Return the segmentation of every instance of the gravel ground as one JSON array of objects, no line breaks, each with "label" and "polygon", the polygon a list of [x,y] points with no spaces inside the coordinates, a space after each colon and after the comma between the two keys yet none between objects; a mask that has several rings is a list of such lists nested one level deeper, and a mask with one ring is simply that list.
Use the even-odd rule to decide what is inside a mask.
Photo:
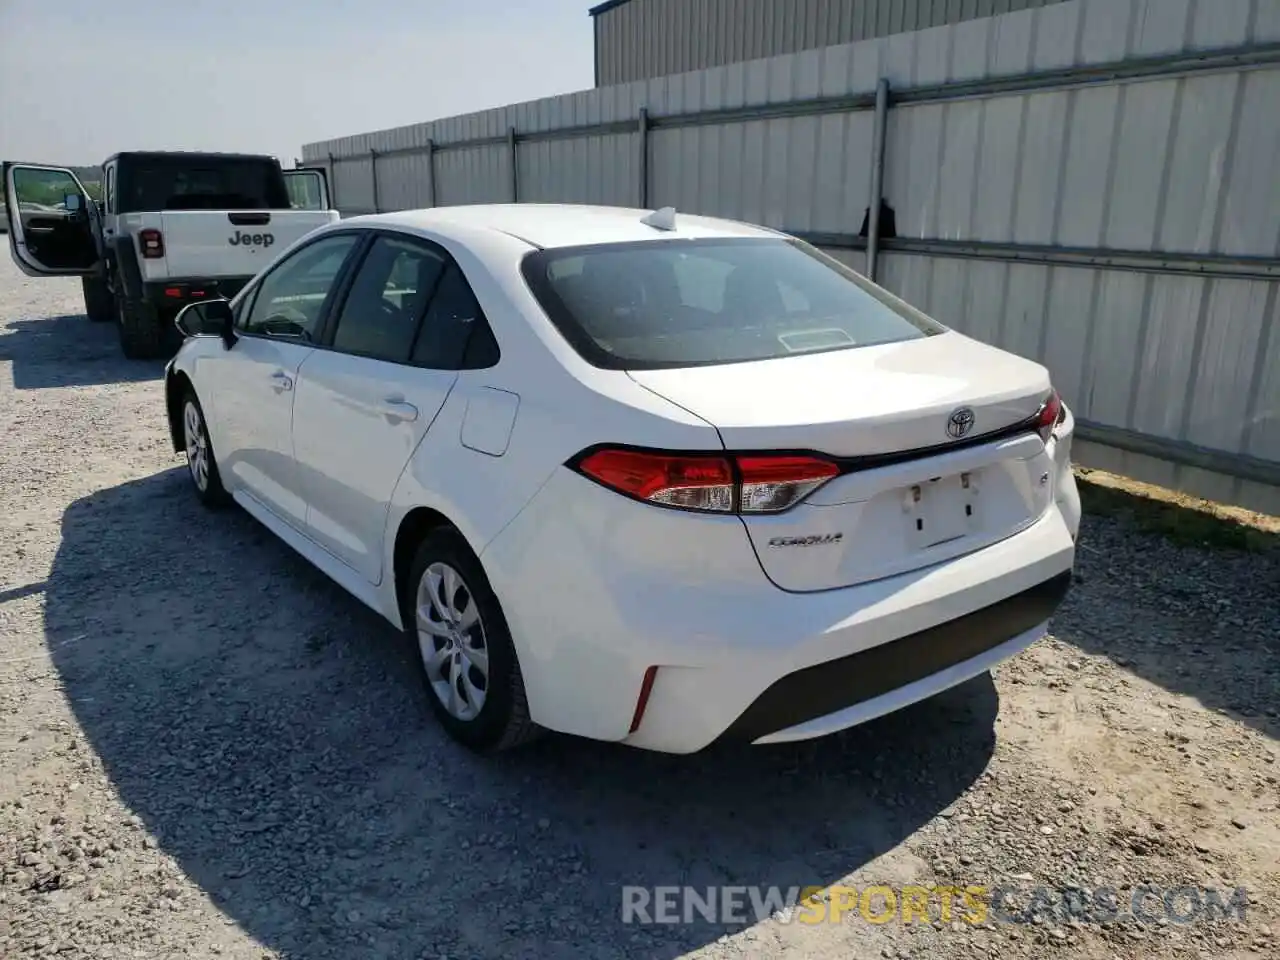
[{"label": "gravel ground", "polygon": [[[121,360],[112,330],[82,318],[77,282],[23,280],[6,260],[0,270],[0,957],[462,958],[885,957],[1258,957],[1280,952],[1280,820],[1276,738],[1280,735],[1280,552],[1241,553],[1174,546],[1117,518],[1086,517],[1076,586],[1048,639],[996,672],[893,717],[818,743],[672,758],[557,737],[495,761],[478,760],[449,743],[432,723],[410,659],[392,631],[240,512],[211,516],[190,495],[180,458],[167,449],[158,365]],[[1247,889],[1246,917],[1171,923],[1156,901],[1146,921],[1038,912],[1031,923],[945,921],[872,923],[854,911],[841,921],[813,924],[786,912],[747,924],[622,924],[623,885],[1006,885],[1028,899],[1036,887],[1118,888],[1122,903],[1141,884]]]}]

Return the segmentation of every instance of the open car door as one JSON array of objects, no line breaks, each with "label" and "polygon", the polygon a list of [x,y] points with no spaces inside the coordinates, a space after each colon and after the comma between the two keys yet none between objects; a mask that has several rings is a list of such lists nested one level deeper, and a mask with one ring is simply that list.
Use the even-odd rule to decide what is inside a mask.
[{"label": "open car door", "polygon": [[326,173],[321,170],[313,168],[300,168],[283,171],[292,208],[306,210],[330,210],[330,201]]},{"label": "open car door", "polygon": [[15,263],[24,274],[34,277],[93,275],[101,259],[99,222],[100,211],[72,170],[35,164],[4,162],[2,172],[10,252]]}]

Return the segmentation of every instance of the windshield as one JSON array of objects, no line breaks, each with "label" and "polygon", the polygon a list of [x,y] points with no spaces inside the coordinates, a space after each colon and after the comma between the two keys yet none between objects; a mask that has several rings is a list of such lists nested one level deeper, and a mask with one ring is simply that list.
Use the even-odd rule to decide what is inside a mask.
[{"label": "windshield", "polygon": [[198,157],[194,158],[140,158],[133,162],[121,164],[119,191],[120,195],[120,212],[164,211],[169,210],[290,209],[290,202],[283,175],[276,163],[268,159]]},{"label": "windshield", "polygon": [[856,272],[801,241],[785,238],[733,238],[725,239],[650,241],[543,250],[526,256],[522,268],[526,281],[555,326],[589,363],[610,369],[646,369],[731,363],[834,350],[912,339],[943,332],[945,328],[904,304],[895,301]]}]

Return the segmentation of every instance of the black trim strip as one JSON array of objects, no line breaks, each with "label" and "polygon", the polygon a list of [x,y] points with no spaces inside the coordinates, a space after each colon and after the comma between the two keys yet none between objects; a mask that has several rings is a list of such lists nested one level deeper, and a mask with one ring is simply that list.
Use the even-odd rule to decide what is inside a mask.
[{"label": "black trim strip", "polygon": [[1040,411],[1029,417],[1005,427],[975,436],[923,447],[885,453],[850,457],[832,457],[820,455],[835,462],[840,467],[842,475],[904,463],[1009,439],[1030,432],[1037,432]]},{"label": "black trim strip", "polygon": [[852,655],[796,671],[775,682],[750,705],[721,736],[718,741],[747,742],[866,702],[980,655],[1050,619],[1068,593],[1073,575],[1069,570],[1023,592],[959,618]]}]

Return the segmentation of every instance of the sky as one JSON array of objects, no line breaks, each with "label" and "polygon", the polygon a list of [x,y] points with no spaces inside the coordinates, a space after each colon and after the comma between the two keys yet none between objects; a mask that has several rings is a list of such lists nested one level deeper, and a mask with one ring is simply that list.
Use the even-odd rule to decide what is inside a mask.
[{"label": "sky", "polygon": [[0,0],[0,159],[94,166],[115,151],[135,149],[198,149],[271,153],[289,168],[305,143],[420,122],[588,88],[593,84],[592,26],[588,11],[594,0],[147,0]]}]

